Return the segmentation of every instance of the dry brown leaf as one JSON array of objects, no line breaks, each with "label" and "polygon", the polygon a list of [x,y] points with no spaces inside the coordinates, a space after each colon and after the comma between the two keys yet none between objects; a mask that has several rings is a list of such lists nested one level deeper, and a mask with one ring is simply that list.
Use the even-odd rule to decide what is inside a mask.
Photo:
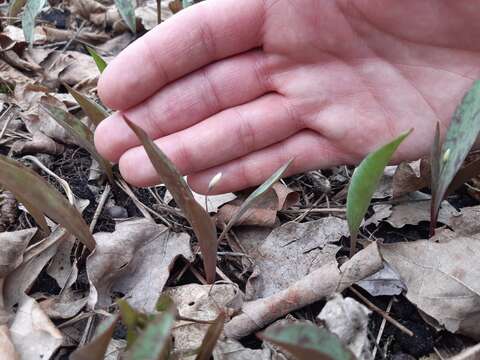
[{"label": "dry brown leaf", "polygon": [[461,216],[454,216],[450,218],[449,225],[455,232],[458,235],[468,236],[478,234],[480,233],[480,206],[476,206],[468,207],[461,208]]},{"label": "dry brown leaf", "polygon": [[29,360],[34,359],[49,359],[61,345],[63,341],[63,336],[59,330],[54,325],[35,300],[29,297],[25,297],[20,304],[12,323],[10,329],[13,344],[20,355],[21,359]]},{"label": "dry brown leaf", "polygon": [[325,305],[317,318],[323,322],[329,331],[338,336],[342,343],[348,347],[358,360],[371,360],[372,356],[370,349],[370,341],[368,337],[368,326],[370,310],[352,298],[343,298],[341,294],[335,294]]},{"label": "dry brown leaf", "polygon": [[310,273],[287,288],[271,296],[245,303],[242,309],[242,313],[233,318],[225,327],[224,331],[227,336],[236,339],[244,337],[255,331],[264,327],[280,317],[284,316],[290,312],[342,291],[353,284],[371,275],[382,268],[382,260],[376,243],[373,243],[359,252],[339,268],[336,259]]},{"label": "dry brown leaf", "polygon": [[17,141],[12,145],[11,150],[13,154],[18,155],[25,155],[41,153],[46,154],[54,155],[58,155],[62,154],[65,150],[65,146],[56,142],[41,132],[39,130],[33,134],[33,137],[31,141],[25,141],[21,140]]},{"label": "dry brown leaf", "polygon": [[478,261],[480,254],[480,237],[473,237],[459,236],[446,229],[430,240],[421,240],[413,242],[389,244],[382,245],[379,250],[387,263],[398,272],[408,288],[406,295],[409,300],[429,316],[435,319],[449,331],[466,335],[476,339],[480,339],[480,328],[478,324],[480,320],[480,287],[478,279],[480,278],[480,265]]},{"label": "dry brown leaf", "polygon": [[111,38],[110,36],[103,32],[80,31],[79,33],[73,30],[60,29],[44,26],[43,30],[46,36],[48,42],[56,42],[69,41],[72,37],[76,37],[79,40],[91,44],[96,44],[103,43]]},{"label": "dry brown leaf", "polygon": [[0,257],[0,278],[2,279],[6,277],[16,268],[22,263],[23,258],[23,254],[29,243],[37,231],[37,227],[36,228],[28,229],[11,232],[4,232],[0,233],[0,242],[1,246]]},{"label": "dry brown leaf", "polygon": [[[237,225],[251,225],[273,227],[277,219],[277,213],[279,210],[286,209],[298,202],[299,198],[299,194],[283,185],[282,183],[276,183],[263,195],[257,200],[256,200],[254,205],[245,212],[235,224]],[[237,213],[245,198],[241,197],[221,207],[218,212],[217,221],[221,224],[227,224],[235,215]]]},{"label": "dry brown leaf", "polygon": [[45,240],[50,241],[50,246],[33,256],[28,256],[27,252],[24,254],[25,258],[22,264],[7,276],[4,290],[5,304],[9,309],[16,304],[20,303],[22,299],[26,297],[26,294],[40,273],[56,252],[59,241],[69,235],[64,228],[57,227]]},{"label": "dry brown leaf", "polygon": [[242,345],[239,341],[227,338],[219,341],[213,353],[214,360],[249,360],[253,359],[258,360],[283,360],[279,356],[275,356],[269,348],[265,347],[261,349],[251,349]]},{"label": "dry brown leaf", "polygon": [[34,72],[39,72],[43,70],[38,64],[22,59],[14,50],[10,50],[0,52],[0,56],[5,62],[21,71]]},{"label": "dry brown leaf", "polygon": [[430,175],[429,164],[424,160],[418,160],[412,163],[402,162],[397,168],[393,177],[393,197],[398,198],[411,192],[419,190],[430,185]]},{"label": "dry brown leaf", "polygon": [[13,88],[14,85],[19,84],[27,84],[33,82],[33,80],[25,75],[21,72],[10,65],[3,60],[0,59],[0,80],[5,83],[9,84]]},{"label": "dry brown leaf", "polygon": [[[237,287],[232,284],[204,285],[192,284],[181,286],[167,289],[164,293],[171,297],[176,305],[181,316],[199,320],[210,321],[214,321],[222,310],[228,310],[230,304],[238,295],[239,291]],[[175,350],[186,350],[198,348],[201,344],[209,326],[208,324],[204,324],[181,321],[177,321],[173,331],[173,335],[175,339]]]},{"label": "dry brown leaf", "polygon": [[80,312],[84,307],[87,303],[88,298],[83,296],[80,294],[75,294],[70,291],[65,291],[60,295],[56,296],[52,296],[47,299],[43,301],[39,304],[42,309],[49,318],[54,319],[68,319],[72,318]]},{"label": "dry brown leaf", "polygon": [[253,273],[248,280],[246,290],[247,299],[251,300],[271,296],[285,289],[311,272],[330,262],[335,261],[335,256],[341,246],[332,244],[339,241],[342,236],[348,236],[348,226],[345,220],[334,217],[326,217],[315,221],[303,223],[287,223],[280,227],[274,229],[260,245],[252,249],[248,253],[254,260],[255,264]]},{"label": "dry brown leaf", "polygon": [[89,301],[89,308],[99,307],[104,308],[111,304],[111,288],[124,294],[131,305],[136,308],[152,311],[159,296],[169,276],[169,269],[177,257],[181,256],[191,261],[193,257],[190,246],[190,236],[185,233],[172,233],[167,227],[155,223],[147,219],[135,219],[119,223],[114,233],[98,233],[94,235],[97,242],[96,250],[87,258],[87,272],[91,286]]},{"label": "dry brown leaf", "polygon": [[[55,255],[49,264],[46,270],[47,274],[56,280],[57,283],[60,288],[67,288],[73,284],[66,283],[73,281],[71,280],[69,281],[72,277],[72,273],[78,273],[78,269],[77,269],[75,264],[71,262],[72,256],[72,250],[74,249],[75,241],[75,237],[69,236],[60,243]],[[75,282],[76,276],[72,278]]]},{"label": "dry brown leaf", "polygon": [[108,9],[99,2],[94,0],[70,0],[68,3],[68,8],[72,14],[78,15],[86,20],[90,20],[91,14],[103,13]]},{"label": "dry brown leaf", "polygon": [[[3,35],[8,36],[12,41],[17,42],[21,42],[25,43],[25,39],[23,30],[21,28],[11,25],[7,25],[7,26],[3,28]],[[46,38],[44,33],[42,32],[40,27],[35,27],[34,34],[34,39],[33,44],[35,45],[40,44],[45,42]]]},{"label": "dry brown leaf", "polygon": [[[135,8],[135,13],[136,17],[140,20],[145,30],[150,30],[157,25],[158,21],[157,10],[157,4],[156,0],[147,0],[141,5]],[[162,21],[164,21],[171,17],[173,14],[169,6],[168,7],[169,0],[161,0],[161,11]]]},{"label": "dry brown leaf", "polygon": [[406,286],[401,279],[399,274],[388,265],[388,263],[384,263],[383,268],[376,273],[356,283],[361,287],[373,296],[389,296],[398,295],[407,290]]}]

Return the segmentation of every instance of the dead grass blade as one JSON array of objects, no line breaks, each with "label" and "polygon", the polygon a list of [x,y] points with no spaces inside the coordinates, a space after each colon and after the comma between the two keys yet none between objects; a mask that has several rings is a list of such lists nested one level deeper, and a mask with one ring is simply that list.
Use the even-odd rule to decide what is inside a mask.
[{"label": "dead grass blade", "polygon": [[185,181],[173,164],[167,157],[154,143],[144,131],[125,117],[125,121],[135,133],[142,143],[154,167],[177,204],[183,211],[187,219],[191,225],[199,242],[200,249],[202,253],[205,273],[208,282],[213,283],[215,279],[216,267],[217,240],[215,227],[208,213],[199,205]]},{"label": "dead grass blade", "polygon": [[88,226],[77,209],[73,206],[54,188],[50,185],[41,177],[33,171],[24,166],[18,162],[0,155],[0,165],[2,169],[0,173],[0,184],[13,193],[22,202],[27,201],[26,209],[32,210],[32,214],[39,225],[46,226],[45,219],[41,220],[40,214],[44,214],[65,228],[79,239],[88,249],[93,250],[95,246],[95,242],[91,234]]},{"label": "dead grass blade", "polygon": [[42,109],[49,115],[71,135],[77,142],[80,146],[87,150],[100,165],[105,172],[110,182],[114,183],[112,168],[111,164],[100,156],[96,150],[94,145],[93,132],[75,117],[62,109],[55,107],[42,101],[41,105]]},{"label": "dead grass blade", "polygon": [[110,114],[105,110],[99,105],[85,95],[72,88],[66,84],[63,84],[68,91],[74,98],[94,125],[97,126]]},{"label": "dead grass blade", "polygon": [[258,198],[269,190],[284,174],[294,159],[292,158],[286,163],[277,170],[261,185],[252,193],[250,194],[240,207],[237,213],[233,216],[224,229],[219,238],[220,242],[226,234],[231,228],[241,217],[255,202]]}]

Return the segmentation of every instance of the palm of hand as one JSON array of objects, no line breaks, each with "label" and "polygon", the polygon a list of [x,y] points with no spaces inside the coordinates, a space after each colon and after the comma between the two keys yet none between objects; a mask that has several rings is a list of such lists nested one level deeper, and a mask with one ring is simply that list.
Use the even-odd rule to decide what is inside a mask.
[{"label": "palm of hand", "polygon": [[[458,2],[450,8],[434,0],[421,2],[410,0],[398,5],[393,1],[371,1],[265,0],[246,0],[239,6],[235,0],[209,1],[167,22],[131,47],[113,63],[99,84],[100,93],[106,104],[121,110],[132,107],[126,113],[130,119],[144,127],[189,179],[194,189],[202,191],[216,172],[223,171],[224,177],[215,190],[219,192],[235,190],[260,183],[289,158],[295,157],[291,173],[339,164],[356,163],[372,150],[401,132],[413,127],[415,131],[398,151],[396,160],[417,158],[428,152],[437,120],[445,128],[457,103],[479,73],[480,48],[468,38],[480,30],[468,20],[471,3]],[[105,122],[97,131],[96,142],[101,153],[113,161],[120,159],[120,169],[127,180],[138,185],[151,185],[159,180],[138,142],[117,115]],[[172,33],[198,20],[197,31],[173,42]],[[112,86],[113,78],[126,85],[124,90]],[[129,66],[137,71],[137,78],[125,73]]]}]

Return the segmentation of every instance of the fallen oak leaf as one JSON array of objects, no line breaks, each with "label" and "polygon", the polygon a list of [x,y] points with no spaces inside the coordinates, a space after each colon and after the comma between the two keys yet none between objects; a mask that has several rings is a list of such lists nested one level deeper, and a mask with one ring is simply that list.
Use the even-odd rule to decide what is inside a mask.
[{"label": "fallen oak leaf", "polygon": [[113,289],[122,293],[128,298],[130,304],[136,308],[151,311],[155,308],[156,301],[169,277],[169,269],[177,257],[182,256],[188,260],[193,258],[190,246],[190,236],[185,233],[174,233],[164,226],[147,219],[134,219],[119,223],[113,233],[96,233],[94,236],[97,242],[96,250],[87,259],[87,273],[91,286],[89,298],[89,308],[107,308],[111,303],[110,289]]},{"label": "fallen oak leaf", "polygon": [[387,263],[400,274],[408,289],[406,297],[421,310],[444,326],[450,332],[463,334],[480,340],[480,329],[478,325],[480,318],[478,310],[480,303],[480,288],[477,281],[480,276],[480,267],[477,260],[480,255],[480,238],[476,236],[459,236],[448,230],[444,230],[431,239],[380,245],[380,252]]},{"label": "fallen oak leaf", "polygon": [[207,282],[213,283],[215,279],[216,273],[217,236],[215,227],[209,215],[198,203],[183,178],[173,164],[168,158],[149,137],[145,131],[133,123],[124,116],[125,121],[140,140],[153,166],[172,195],[175,201],[184,213],[186,218],[191,225],[198,240],[201,252],[203,256],[203,263],[206,276]]},{"label": "fallen oak leaf", "polygon": [[345,220],[334,217],[326,217],[318,220],[304,223],[287,223],[274,229],[265,240],[253,248],[249,247],[246,251],[255,263],[253,273],[248,279],[246,287],[246,297],[250,300],[271,296],[285,289],[311,272],[330,262],[335,261],[335,256],[341,247],[333,244],[344,236],[348,236],[348,226]]},{"label": "fallen oak leaf", "polygon": [[288,287],[288,288],[268,297],[245,303],[242,308],[242,312],[227,323],[224,330],[226,336],[236,339],[244,337],[255,331],[264,327],[279,318],[293,311],[332,295],[337,292],[341,292],[353,284],[367,277],[381,269],[382,265],[382,260],[376,243],[372,243],[364,249],[360,251],[338,269],[337,261],[332,261],[309,274]]}]

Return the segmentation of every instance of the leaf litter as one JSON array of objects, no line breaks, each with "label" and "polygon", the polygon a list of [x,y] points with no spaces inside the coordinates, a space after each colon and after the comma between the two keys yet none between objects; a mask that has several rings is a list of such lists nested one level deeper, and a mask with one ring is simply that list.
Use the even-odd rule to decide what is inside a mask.
[{"label": "leaf litter", "polygon": [[[473,343],[456,336],[460,333],[478,341],[478,305],[476,250],[479,234],[475,176],[480,172],[475,157],[452,178],[467,154],[470,142],[462,140],[468,123],[475,125],[477,84],[455,115],[455,123],[462,126],[453,130],[440,154],[449,175],[442,184],[431,180],[431,158],[386,167],[371,197],[360,232],[357,256],[346,260],[349,233],[345,213],[346,186],[353,169],[345,167],[315,171],[280,181],[283,168],[255,192],[205,196],[191,192],[196,214],[209,221],[210,246],[200,241],[202,256],[198,258],[198,240],[185,218],[193,220],[180,201],[162,186],[146,190],[117,188],[118,174],[111,173],[111,191],[106,191],[103,177],[90,175],[104,160],[77,148],[79,140],[39,107],[40,102],[61,110],[63,117],[74,117],[82,128],[92,129],[110,113],[98,101],[95,89],[100,70],[136,37],[158,24],[157,1],[139,1],[134,9],[129,1],[110,1],[72,0],[53,9],[46,3],[30,1],[26,12],[21,1],[15,1],[9,9],[0,4],[1,15],[20,16],[0,28],[0,117],[2,154],[23,163],[22,155],[36,155],[59,176],[66,179],[75,194],[92,204],[83,212],[83,241],[88,238],[85,226],[93,229],[97,246],[88,250],[69,232],[41,215],[37,203],[19,193],[18,203],[6,189],[0,189],[0,217],[2,250],[0,257],[6,273],[3,278],[3,307],[0,318],[0,350],[12,358],[36,359],[39,353],[46,359],[73,352],[80,356],[118,359],[134,350],[109,326],[102,334],[101,320],[108,311],[115,317],[119,310],[114,300],[123,298],[147,321],[136,330],[140,340],[151,324],[151,337],[168,346],[171,332],[175,338],[173,352],[194,360],[202,343],[208,344],[200,354],[218,359],[286,359],[283,348],[261,339],[252,347],[244,337],[264,328],[280,327],[275,336],[296,336],[304,331],[320,342],[318,333],[340,349],[349,348],[360,359],[375,346],[366,335],[366,324],[376,332],[387,359],[414,354],[413,348],[401,347],[401,339],[390,339],[395,327],[387,322],[383,338],[378,312],[367,313],[347,289],[355,284],[363,288],[369,300],[385,310],[383,296],[403,306],[414,304],[417,321],[394,311],[392,317],[413,326],[418,343],[423,341],[416,327],[431,323],[430,336],[442,339],[435,329],[445,329],[466,348]],[[436,237],[427,241],[424,226],[430,219],[430,196],[425,189],[430,187],[452,195],[440,203],[439,222],[450,229],[440,231]],[[155,308],[160,294],[171,295],[179,312],[167,314]],[[182,1],[161,1],[162,21],[181,9]],[[44,171],[42,177],[61,190]],[[338,330],[340,325],[352,332],[347,336]],[[473,177],[468,186],[451,192]],[[50,236],[36,226],[52,229]],[[54,20],[46,16],[53,10],[57,11]],[[391,237],[392,229],[403,238]],[[211,239],[221,238],[217,248]],[[118,212],[123,221],[113,219]],[[209,264],[204,271],[202,259]],[[411,228],[418,232],[412,239]],[[4,247],[11,240],[13,248]]]}]

